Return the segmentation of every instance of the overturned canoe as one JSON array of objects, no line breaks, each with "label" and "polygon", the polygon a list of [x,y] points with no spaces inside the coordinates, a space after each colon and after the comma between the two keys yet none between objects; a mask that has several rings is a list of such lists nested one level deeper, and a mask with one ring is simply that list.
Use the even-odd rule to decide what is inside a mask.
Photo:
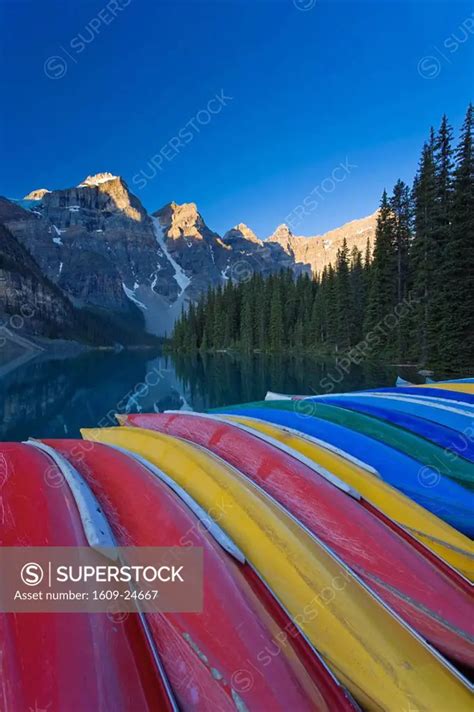
[{"label": "overturned canoe", "polygon": [[[456,381],[440,382],[436,382],[436,388],[446,389],[450,391],[474,395],[474,379],[460,379]],[[420,386],[420,388],[431,387],[433,384],[424,384]]]},{"label": "overturned canoe", "polygon": [[[124,424],[147,428],[193,442],[208,449],[249,477],[279,502],[312,532],[321,539],[361,576],[365,583],[422,635],[448,656],[467,666],[474,667],[474,624],[470,620],[472,598],[456,577],[445,574],[382,521],[358,499],[340,488],[336,478],[339,474],[340,462],[335,455],[328,468],[321,466],[313,468],[291,448],[281,450],[280,443],[267,438],[262,440],[261,432],[244,430],[242,425],[219,421],[217,417],[188,413],[129,415],[121,418]],[[353,463],[348,463],[349,467],[359,470],[359,477],[364,472]]]},{"label": "overturned canoe", "polygon": [[434,399],[438,402],[443,403],[447,403],[451,400],[463,407],[474,407],[474,395],[443,389],[439,389],[434,385],[431,387],[423,387],[423,389],[417,386],[409,387],[375,389],[367,392],[393,395],[402,394],[411,399],[422,399],[428,403]]},{"label": "overturned canoe", "polygon": [[82,430],[84,438],[121,446],[141,455],[166,472],[206,509],[221,513],[219,524],[231,536],[314,646],[318,649],[338,677],[368,710],[401,710],[408,701],[419,710],[442,709],[449,706],[462,710],[470,708],[470,693],[465,681],[370,593],[330,550],[304,530],[270,498],[234,469],[198,447],[163,434],[135,428],[120,428]]}]

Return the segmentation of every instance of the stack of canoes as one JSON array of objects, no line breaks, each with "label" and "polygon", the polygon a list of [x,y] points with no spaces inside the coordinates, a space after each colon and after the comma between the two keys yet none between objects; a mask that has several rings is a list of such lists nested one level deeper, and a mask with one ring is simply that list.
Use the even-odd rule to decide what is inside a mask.
[{"label": "stack of canoes", "polygon": [[0,615],[2,709],[95,710],[233,710],[239,712],[286,710],[381,710],[431,712],[472,710],[472,676],[474,668],[473,558],[474,468],[474,380],[469,380],[313,397],[285,397],[272,394],[267,400],[200,413],[175,412],[118,416],[118,427],[82,430],[83,440],[54,440],[0,445],[1,546],[78,546],[88,544],[72,488],[50,486],[66,470],[73,472],[106,518],[115,544],[125,546],[198,546],[204,551],[204,601],[202,613],[156,613],[131,615],[119,627],[105,614]]}]

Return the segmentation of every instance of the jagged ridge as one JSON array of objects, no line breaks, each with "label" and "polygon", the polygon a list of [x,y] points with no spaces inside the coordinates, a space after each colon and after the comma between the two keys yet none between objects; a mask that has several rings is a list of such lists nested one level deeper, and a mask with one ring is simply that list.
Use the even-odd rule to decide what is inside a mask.
[{"label": "jagged ridge", "polygon": [[325,235],[308,238],[294,236],[286,225],[280,226],[268,240],[262,240],[242,222],[221,236],[207,226],[195,203],[169,203],[150,215],[122,178],[107,172],[89,176],[76,186],[63,190],[38,189],[29,193],[24,200],[33,202],[27,210],[5,199],[0,199],[0,220],[33,255],[43,273],[67,295],[75,305],[107,310],[132,320],[139,309],[150,332],[161,334],[169,332],[176,317],[186,304],[199,298],[208,288],[224,284],[228,280],[241,280],[256,272],[267,274],[290,268],[297,274],[303,271],[315,273],[334,260],[345,235],[350,249],[354,243],[363,251],[368,236],[372,240],[375,227],[375,215],[350,223]]}]

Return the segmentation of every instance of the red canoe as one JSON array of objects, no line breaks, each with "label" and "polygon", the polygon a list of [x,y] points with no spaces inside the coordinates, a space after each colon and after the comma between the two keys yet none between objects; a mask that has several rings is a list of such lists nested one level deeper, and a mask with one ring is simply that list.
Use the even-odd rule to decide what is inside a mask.
[{"label": "red canoe", "polygon": [[[133,546],[180,546],[192,544],[203,548],[204,562],[204,608],[202,613],[163,613],[147,614],[147,619],[166,671],[181,707],[198,711],[249,709],[265,712],[282,710],[354,710],[346,693],[299,635],[293,642],[283,628],[289,623],[282,610],[254,578],[249,566],[240,564],[221,548],[186,504],[148,469],[131,457],[110,447],[91,442],[55,440],[46,442],[69,460],[87,481],[108,517],[119,544]],[[273,658],[267,654],[277,648]],[[278,640],[289,641],[279,645]]]},{"label": "red canoe", "polygon": [[361,505],[358,501],[339,489],[298,460],[234,425],[196,414],[134,414],[126,417],[126,424],[152,429],[185,439],[205,447],[238,469],[260,486],[280,503],[345,561],[365,582],[375,592],[416,630],[449,657],[467,666],[474,667],[474,620],[472,616],[472,595],[442,572],[403,538]]},{"label": "red canoe", "polygon": [[[138,618],[134,614],[119,624],[105,613],[86,614],[48,613],[0,613],[0,653],[2,664],[0,679],[0,708],[6,712],[23,712],[27,710],[46,710],[56,712],[83,710],[132,712],[136,710],[175,710],[166,693],[164,683],[155,667]],[[16,443],[0,443],[0,545],[4,547],[23,546],[88,546],[75,501],[67,485],[58,486],[62,481],[61,473],[48,456],[27,445]]]}]

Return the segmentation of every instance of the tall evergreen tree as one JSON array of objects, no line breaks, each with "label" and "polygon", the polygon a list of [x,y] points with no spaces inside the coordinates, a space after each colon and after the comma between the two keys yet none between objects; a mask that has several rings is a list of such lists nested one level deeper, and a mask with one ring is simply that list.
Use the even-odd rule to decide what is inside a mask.
[{"label": "tall evergreen tree", "polygon": [[352,306],[351,325],[350,323],[351,335],[351,345],[359,343],[363,337],[363,324],[366,302],[366,293],[365,272],[362,260],[362,254],[355,244],[351,252],[350,273],[350,295]]},{"label": "tall evergreen tree", "polygon": [[308,336],[308,349],[314,349],[319,348],[323,341],[323,324],[322,315],[323,311],[322,298],[323,292],[319,284],[319,286],[314,297],[311,313],[310,326]]},{"label": "tall evergreen tree", "polygon": [[431,344],[430,357],[436,362],[442,361],[443,340],[440,336],[440,327],[448,315],[446,309],[449,304],[449,295],[446,294],[444,277],[446,253],[451,237],[453,214],[453,200],[454,166],[452,143],[452,130],[445,115],[443,117],[440,128],[435,138],[433,154],[434,161],[436,190],[433,211],[433,224],[431,262],[437,266],[432,273],[431,317],[428,322],[428,343]]},{"label": "tall evergreen tree", "polygon": [[[408,296],[408,263],[411,238],[412,207],[409,187],[403,181],[398,180],[394,187],[390,202],[390,208],[392,212],[394,224],[394,247],[396,262],[396,303],[401,304]],[[406,317],[402,317],[396,329],[397,339],[396,348],[392,349],[400,359],[406,352],[408,347],[410,331],[410,322]]]},{"label": "tall evergreen tree", "polygon": [[[396,303],[396,258],[394,244],[394,217],[386,191],[384,191],[382,197],[377,221],[374,250],[371,266],[370,286],[364,328],[366,333],[370,332],[392,312]],[[380,351],[386,350],[389,340],[380,343]]]},{"label": "tall evergreen tree", "polygon": [[323,272],[323,282],[322,287],[324,294],[324,319],[325,341],[337,349],[338,323],[337,294],[336,275],[333,266],[329,265],[324,276],[324,269]]},{"label": "tall evergreen tree", "polygon": [[473,105],[469,104],[456,153],[456,163],[453,194],[452,221],[450,236],[445,249],[444,278],[445,315],[442,325],[443,358],[446,363],[459,366],[471,366],[474,362],[474,153],[473,138],[474,124]]},{"label": "tall evergreen tree", "polygon": [[351,326],[353,319],[353,304],[351,296],[351,289],[349,267],[349,253],[346,240],[344,237],[342,248],[337,252],[336,269],[336,288],[337,310],[337,331],[336,340],[338,348],[347,349],[351,344]]},{"label": "tall evergreen tree", "polygon": [[415,234],[410,252],[411,268],[411,283],[412,293],[419,302],[416,311],[412,313],[412,321],[416,329],[413,334],[416,339],[416,352],[423,363],[427,363],[434,349],[433,339],[435,315],[433,308],[434,280],[434,273],[436,269],[436,263],[433,258],[436,251],[434,244],[433,232],[436,195],[436,179],[433,153],[434,143],[433,137],[430,142],[424,146],[417,175],[414,184],[413,194],[414,202],[414,228]]},{"label": "tall evergreen tree", "polygon": [[284,339],[283,306],[281,283],[281,279],[275,276],[272,280],[272,286],[270,310],[270,318],[269,333],[270,349],[276,352],[281,351]]},{"label": "tall evergreen tree", "polygon": [[255,308],[254,299],[255,277],[252,277],[249,281],[243,284],[242,293],[242,307],[241,320],[240,343],[241,348],[246,351],[249,352],[253,350],[255,346],[255,340],[254,336],[255,332]]}]

